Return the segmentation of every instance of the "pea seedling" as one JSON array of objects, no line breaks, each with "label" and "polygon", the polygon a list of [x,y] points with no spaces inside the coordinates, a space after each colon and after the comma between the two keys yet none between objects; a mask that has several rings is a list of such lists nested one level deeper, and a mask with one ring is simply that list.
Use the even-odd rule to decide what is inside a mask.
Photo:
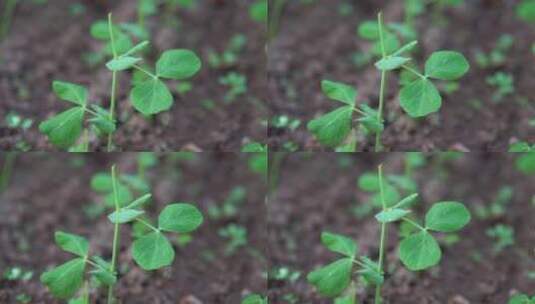
[{"label": "pea seedling", "polygon": [[338,301],[354,302],[356,294],[356,282],[353,276],[354,272],[360,275],[365,282],[375,286],[375,304],[382,304],[381,288],[384,283],[384,261],[387,225],[397,221],[401,221],[411,224],[415,230],[403,238],[399,247],[399,256],[402,263],[411,271],[420,271],[436,265],[441,261],[442,253],[438,243],[430,232],[432,231],[449,233],[459,230],[469,223],[471,216],[467,208],[459,202],[448,201],[435,203],[428,211],[425,216],[425,226],[421,225],[410,217],[412,211],[405,208],[415,200],[418,194],[412,194],[397,202],[387,202],[385,192],[385,184],[383,180],[382,166],[379,166],[377,179],[374,187],[380,191],[382,206],[382,211],[374,215],[381,226],[380,232],[379,255],[378,261],[374,261],[365,256],[358,256],[358,244],[348,237],[324,231],[321,236],[321,241],[326,248],[343,256],[335,261],[309,273],[306,279],[314,286],[321,295],[332,298],[341,296]]},{"label": "pea seedling", "polygon": [[89,279],[94,278],[104,286],[108,287],[107,304],[114,303],[113,289],[117,281],[117,260],[119,244],[120,225],[134,222],[138,222],[146,226],[149,231],[135,240],[132,245],[131,255],[134,261],[144,270],[155,270],[171,265],[175,257],[175,251],[164,232],[188,233],[197,229],[203,223],[203,217],[201,213],[194,205],[186,203],[173,203],[166,206],[159,214],[157,228],[140,217],[146,213],[141,207],[151,199],[151,194],[146,194],[130,202],[121,204],[118,197],[118,180],[114,165],[111,169],[111,187],[113,191],[115,210],[107,216],[114,227],[111,261],[107,261],[101,257],[90,252],[89,242],[85,237],[59,231],[55,232],[55,241],[60,248],[77,256],[63,264],[45,272],[41,276],[41,282],[46,285],[54,296],[61,299],[68,299],[73,297],[83,288],[77,303],[89,303]]},{"label": "pea seedling", "polygon": [[514,80],[513,75],[501,72],[498,72],[486,78],[486,83],[491,86],[495,87],[495,91],[492,97],[492,101],[496,103],[500,102],[506,96],[511,94],[515,92],[514,84]]},{"label": "pea seedling", "polygon": [[[442,98],[436,87],[429,79],[445,80],[449,81],[459,79],[469,70],[469,63],[462,54],[452,51],[436,51],[426,61],[424,74],[420,73],[417,69],[408,65],[412,58],[402,55],[415,47],[418,42],[414,41],[399,48],[396,36],[383,28],[382,14],[379,12],[377,26],[367,25],[362,34],[370,38],[378,39],[379,43],[375,45],[374,49],[380,48],[382,58],[374,64],[381,73],[381,79],[379,93],[379,106],[377,110],[372,108],[365,104],[357,105],[357,90],[350,85],[326,80],[321,81],[322,92],[329,98],[344,104],[333,111],[310,121],[307,127],[321,144],[331,147],[340,146],[354,129],[353,123],[353,114],[357,112],[360,116],[357,120],[367,133],[375,135],[375,151],[382,151],[381,135],[384,129],[383,111],[386,88],[387,72],[402,69],[411,73],[417,77],[403,87],[399,93],[400,107],[412,118],[424,117],[439,110],[442,104]],[[348,150],[354,150],[357,141],[352,141]]]},{"label": "pea seedling", "polygon": [[508,304],[535,304],[535,296],[534,296],[530,298],[528,295],[524,294],[519,294],[515,295],[509,299]]},{"label": "pea seedling", "polygon": [[[60,99],[73,103],[75,106],[41,123],[39,127],[40,131],[46,135],[52,143],[60,148],[68,148],[77,142],[82,133],[85,114],[89,113],[93,117],[87,120],[96,130],[97,135],[108,135],[107,148],[108,152],[112,150],[112,138],[116,128],[115,113],[117,89],[117,73],[130,69],[135,69],[146,75],[142,81],[136,81],[130,91],[130,99],[134,108],[145,116],[153,115],[170,109],[174,102],[172,94],[162,79],[185,80],[195,75],[201,69],[201,62],[195,53],[190,50],[182,49],[167,50],[160,57],[156,63],[154,74],[139,65],[143,59],[134,55],[144,49],[150,42],[144,41],[128,49],[129,41],[113,23],[111,14],[109,13],[107,27],[102,23],[92,29],[92,34],[105,40],[109,40],[113,58],[105,64],[112,73],[112,79],[110,97],[110,108],[107,112],[103,107],[95,105],[88,106],[88,90],[84,87],[76,84],[59,81],[53,81],[53,90]],[[84,147],[88,147],[87,129],[84,138]]]}]

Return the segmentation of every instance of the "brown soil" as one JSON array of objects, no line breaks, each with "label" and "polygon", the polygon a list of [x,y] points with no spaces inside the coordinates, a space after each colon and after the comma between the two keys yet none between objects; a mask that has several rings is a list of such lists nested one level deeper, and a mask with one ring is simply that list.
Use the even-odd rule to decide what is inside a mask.
[{"label": "brown soil", "polygon": [[[163,12],[156,16],[148,17],[147,22],[152,34],[153,52],[147,62],[154,63],[163,50],[175,48],[188,48],[197,52],[203,60],[203,70],[192,79],[194,87],[191,91],[181,96],[175,93],[175,103],[170,111],[158,115],[152,120],[143,119],[132,107],[128,99],[130,75],[120,76],[118,101],[119,129],[114,139],[118,151],[158,151],[197,150],[238,151],[243,144],[250,141],[265,141],[266,129],[263,123],[265,112],[265,28],[249,19],[248,10],[249,4],[247,0],[232,1],[198,0],[198,9],[173,11],[170,16]],[[136,7],[131,0],[113,1],[99,1],[110,5],[96,5],[96,1],[85,1],[86,13],[75,17],[68,13],[72,0],[54,0],[42,7],[25,1],[18,6],[11,31],[8,38],[0,44],[0,128],[0,149],[5,150],[17,150],[24,144],[24,149],[35,150],[54,150],[38,129],[38,123],[66,108],[66,104],[58,100],[51,91],[51,81],[62,80],[83,84],[89,88],[91,101],[108,107],[111,73],[101,64],[94,68],[89,67],[82,59],[84,53],[99,50],[102,44],[91,37],[89,33],[90,24],[99,19],[106,19],[108,12],[113,12],[116,22],[136,22]],[[207,59],[210,48],[222,53],[232,35],[239,33],[247,36],[247,44],[236,65],[218,69],[210,68]],[[235,71],[246,75],[248,83],[248,92],[229,104],[223,103],[223,96],[228,89],[219,83],[219,78],[230,71]],[[35,121],[28,131],[8,128],[3,120],[10,111]],[[105,148],[105,140],[91,138],[91,150],[101,150]],[[212,99],[216,106],[211,110],[201,106],[202,101]],[[169,20],[181,22],[178,30],[170,24]]]},{"label": "brown soil", "polygon": [[[512,167],[514,155],[469,153],[456,160],[445,162],[439,167],[439,154],[428,155],[428,165],[415,171],[414,176],[419,185],[421,201],[415,210],[421,217],[433,202],[448,200],[463,201],[472,211],[472,222],[459,233],[461,240],[451,246],[442,245],[443,257],[439,265],[427,271],[411,273],[400,264],[397,252],[399,241],[396,225],[390,226],[387,236],[386,281],[383,291],[387,303],[404,304],[459,304],[463,303],[484,304],[505,304],[510,294],[516,291],[531,293],[535,290],[535,280],[527,278],[527,273],[535,270],[533,246],[535,240],[533,219],[535,208],[530,202],[535,194],[533,190],[534,176],[523,176]],[[356,188],[357,177],[365,171],[374,170],[379,163],[383,163],[386,173],[403,174],[403,159],[401,153],[377,154],[361,153],[353,156],[336,154],[320,155],[297,153],[282,157],[278,187],[270,200],[268,211],[270,269],[284,267],[302,273],[297,281],[270,279],[268,284],[270,297],[274,303],[332,303],[331,300],[320,297],[306,280],[306,273],[333,260],[336,255],[327,251],[319,239],[320,233],[325,230],[350,236],[358,242],[361,254],[376,259],[378,254],[379,227],[372,214],[359,220],[352,212],[353,208],[367,201],[369,196]],[[499,188],[504,185],[513,186],[514,194],[503,216],[483,220],[476,217],[473,211],[476,204],[488,205],[494,199]],[[499,223],[509,225],[515,230],[515,245],[505,249],[499,254],[494,254],[492,248],[494,241],[486,235],[486,230]],[[359,289],[360,303],[373,303],[371,290]],[[287,301],[291,294],[296,302]]]},{"label": "brown soil", "polygon": [[[181,201],[196,202],[205,215],[205,221],[199,230],[193,233],[193,241],[184,247],[176,247],[176,258],[171,267],[153,272],[144,272],[132,262],[130,251],[131,244],[130,227],[123,226],[119,258],[121,270],[116,292],[122,303],[179,303],[183,304],[216,303],[238,303],[243,296],[251,292],[265,293],[266,283],[264,273],[267,258],[264,254],[265,235],[264,184],[262,177],[248,170],[247,155],[225,154],[200,154],[190,161],[171,162],[169,155],[161,155],[159,165],[146,172],[151,181],[154,198],[148,213],[154,218],[166,203]],[[89,187],[89,178],[96,172],[108,169],[115,162],[121,172],[135,173],[135,154],[96,154],[84,156],[61,154],[25,154],[17,158],[14,174],[11,184],[0,200],[0,268],[2,272],[11,266],[34,271],[34,277],[27,282],[6,280],[2,275],[0,279],[0,303],[15,303],[15,297],[21,293],[32,297],[31,303],[57,303],[39,281],[39,275],[49,267],[62,263],[73,255],[61,251],[53,242],[54,231],[61,230],[85,236],[90,240],[92,252],[99,254],[106,258],[110,258],[113,227],[103,215],[95,219],[88,218],[82,209],[99,198]],[[212,204],[220,204],[235,186],[246,187],[247,198],[238,216],[216,220],[206,216],[207,207]],[[218,235],[218,230],[233,222],[247,228],[249,246],[239,248],[234,255],[225,256],[224,252],[227,240]],[[94,303],[104,303],[103,293],[92,289],[91,297]]]},{"label": "brown soil", "polygon": [[[460,90],[450,95],[443,94],[443,106],[439,112],[423,119],[411,119],[400,108],[398,98],[399,87],[397,77],[390,77],[385,103],[386,130],[383,135],[383,142],[388,151],[434,151],[439,150],[482,151],[505,151],[510,143],[519,140],[535,141],[535,129],[529,123],[535,116],[533,81],[534,67],[531,45],[535,39],[534,27],[517,19],[513,10],[518,1],[504,1],[479,0],[466,2],[462,7],[444,10],[445,24],[439,23],[430,5],[425,13],[416,19],[420,50],[415,59],[420,67],[434,50],[447,49],[461,51],[471,63],[471,71],[460,80]],[[357,37],[356,30],[359,23],[366,20],[376,20],[377,11],[383,10],[386,22],[402,22],[404,18],[403,1],[352,0],[319,0],[307,6],[297,1],[286,6],[282,16],[277,37],[271,41],[269,49],[268,84],[272,111],[271,116],[284,115],[301,121],[300,127],[293,131],[287,128],[277,128],[271,125],[268,131],[271,145],[278,150],[285,150],[285,144],[293,143],[301,150],[326,150],[317,143],[306,129],[306,123],[313,118],[334,108],[334,104],[323,96],[319,85],[322,78],[353,84],[358,88],[360,102],[369,102],[373,107],[377,108],[380,75],[372,63],[358,69],[352,62],[354,52],[367,52],[370,44]],[[475,61],[475,53],[478,49],[489,53],[500,35],[508,33],[514,36],[514,44],[504,65],[496,68],[480,69]],[[515,93],[507,97],[500,103],[494,103],[490,100],[495,89],[486,84],[485,78],[499,71],[510,73],[514,76]],[[359,138],[358,150],[368,151],[374,148],[372,138]],[[353,9],[353,14],[344,17],[337,11],[342,3],[348,3]],[[524,96],[529,101],[523,105],[516,100]],[[480,108],[473,106],[474,100],[478,100]]]}]

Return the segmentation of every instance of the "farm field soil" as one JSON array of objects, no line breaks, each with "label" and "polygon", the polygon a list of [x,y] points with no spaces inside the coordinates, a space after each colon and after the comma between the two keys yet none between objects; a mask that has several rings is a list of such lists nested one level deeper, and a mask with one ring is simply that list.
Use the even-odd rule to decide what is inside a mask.
[{"label": "farm field soil", "polygon": [[[184,247],[176,247],[176,256],[173,265],[157,271],[145,272],[138,267],[131,258],[131,227],[122,227],[119,264],[122,270],[116,288],[116,296],[124,303],[178,303],[182,304],[217,303],[239,303],[245,295],[252,292],[265,293],[266,281],[263,275],[266,267],[266,258],[263,254],[265,241],[265,183],[259,175],[248,170],[248,156],[228,153],[213,154],[204,153],[193,155],[193,159],[171,162],[169,154],[160,154],[160,165],[147,170],[147,176],[151,182],[153,199],[147,210],[151,218],[155,218],[164,205],[173,202],[195,202],[206,218],[200,229],[192,233],[193,240]],[[99,196],[89,188],[91,176],[97,172],[108,171],[112,164],[116,164],[121,173],[131,173],[136,171],[136,155],[132,153],[93,154],[89,156],[41,153],[37,154],[25,154],[17,158],[14,173],[10,187],[0,198],[0,269],[4,270],[8,267],[17,267],[35,272],[30,281],[11,281],[0,277],[0,303],[15,303],[15,297],[21,293],[32,297],[31,303],[64,303],[54,299],[39,279],[40,274],[49,267],[62,263],[73,255],[60,250],[54,242],[54,231],[60,230],[84,236],[90,240],[91,252],[110,258],[113,227],[104,214],[92,219],[83,212],[92,202],[98,202]],[[239,211],[239,215],[217,220],[209,217],[206,210],[213,204],[221,204],[236,185],[246,188],[246,198]],[[231,223],[241,225],[247,229],[248,245],[237,249],[234,255],[224,255],[228,240],[218,235],[218,230]],[[96,300],[97,295],[93,289],[91,296],[92,301]],[[103,298],[91,303],[105,303]]]},{"label": "farm field soil", "polygon": [[[535,240],[533,221],[535,208],[532,204],[534,177],[521,174],[514,169],[514,155],[466,153],[458,159],[447,160],[438,154],[427,155],[427,165],[414,171],[421,199],[414,209],[420,219],[433,202],[450,200],[463,202],[472,212],[472,221],[458,233],[461,240],[448,247],[441,242],[443,256],[440,264],[426,271],[411,272],[401,265],[398,255],[399,237],[395,225],[389,226],[387,234],[385,284],[383,288],[386,303],[405,304],[505,304],[513,292],[531,293],[535,288],[535,280],[528,278],[528,272],[535,270],[533,247]],[[346,235],[358,243],[359,253],[377,259],[380,227],[373,216],[374,212],[359,219],[355,214],[356,208],[369,200],[369,194],[358,190],[357,178],[365,172],[377,170],[377,166],[383,162],[385,174],[404,174],[403,153],[343,155],[333,153],[320,155],[306,153],[278,154],[274,155],[280,163],[278,186],[271,193],[268,208],[269,267],[271,272],[277,274],[276,269],[287,269],[290,279],[281,279],[272,274],[268,282],[270,300],[274,303],[308,303],[327,304],[333,301],[320,296],[306,280],[307,273],[334,260],[338,255],[328,251],[320,242],[320,233],[324,231]],[[475,205],[489,206],[503,185],[512,187],[513,195],[506,208],[505,214],[494,218],[480,219],[475,214]],[[514,244],[496,255],[493,250],[495,241],[486,235],[486,230],[498,224],[505,224],[514,228]],[[372,291],[359,288],[359,303],[368,304],[373,302]],[[301,274],[296,278],[292,275],[296,272]]]},{"label": "farm field soil", "polygon": [[[399,90],[398,77],[389,76],[385,98],[385,131],[382,138],[383,143],[388,151],[506,151],[510,143],[517,140],[534,141],[535,93],[533,89],[534,55],[531,50],[531,45],[535,40],[534,26],[519,20],[515,14],[515,6],[520,1],[482,1],[465,1],[461,7],[445,9],[442,14],[434,13],[432,5],[426,7],[426,11],[415,19],[415,26],[418,34],[419,48],[415,60],[420,68],[431,53],[437,50],[455,50],[466,56],[471,65],[469,73],[460,79],[458,91],[448,95],[441,93],[443,97],[442,107],[439,112],[423,119],[412,119],[400,108],[398,94]],[[278,35],[269,43],[268,62],[268,83],[271,108],[271,119],[281,116],[300,121],[300,125],[295,129],[280,127],[270,121],[269,133],[270,145],[276,150],[326,150],[313,137],[306,127],[307,122],[333,109],[337,106],[321,93],[320,80],[325,79],[351,84],[360,92],[356,103],[366,102],[376,109],[379,97],[380,72],[371,63],[357,68],[352,59],[355,53],[368,53],[371,45],[357,35],[357,26],[365,20],[377,20],[377,13],[382,9],[385,22],[404,22],[404,1],[365,0],[359,1],[319,0],[307,5],[297,1],[290,1],[283,11],[280,21]],[[481,69],[476,63],[476,51],[490,52],[502,34],[511,34],[515,39],[504,63],[494,68]],[[492,96],[496,88],[486,84],[486,78],[499,71],[511,74],[514,79],[514,94],[506,96],[500,103],[492,102]],[[373,149],[373,139],[361,137],[357,144],[358,151],[369,151]],[[351,14],[340,15],[341,7],[352,8]]]},{"label": "farm field soil", "polygon": [[[199,55],[203,63],[200,73],[191,79],[194,88],[182,95],[174,94],[175,102],[171,110],[147,119],[132,108],[129,98],[130,76],[119,76],[117,107],[119,115],[118,130],[114,137],[114,143],[119,151],[171,151],[184,150],[239,151],[242,145],[250,141],[264,141],[266,137],[265,117],[265,28],[250,19],[248,12],[249,2],[244,0],[232,1],[207,1],[199,1],[196,9],[175,11],[170,15],[163,12],[146,18],[146,23],[151,33],[151,43],[153,50],[145,62],[154,64],[162,50],[181,48],[191,49]],[[83,14],[74,16],[68,12],[74,1],[64,0],[54,0],[45,5],[37,5],[25,2],[18,5],[8,38],[0,44],[0,150],[53,150],[54,148],[38,130],[39,123],[66,108],[66,104],[60,101],[52,92],[52,80],[60,80],[78,83],[88,87],[90,94],[90,103],[97,103],[108,108],[111,80],[111,73],[102,63],[92,68],[81,59],[86,53],[98,51],[103,44],[90,36],[90,27],[93,22],[107,17],[108,12],[113,12],[115,22],[137,22],[136,2],[130,0],[108,1],[80,1],[87,8]],[[236,63],[221,69],[212,69],[207,62],[210,49],[222,54],[234,34],[243,34],[248,40]],[[232,71],[246,75],[248,91],[231,103],[224,102],[223,97],[229,88],[219,83],[219,78]],[[33,120],[33,126],[26,131],[9,128],[4,119],[10,112]],[[105,150],[105,139],[91,138],[91,150]]]}]

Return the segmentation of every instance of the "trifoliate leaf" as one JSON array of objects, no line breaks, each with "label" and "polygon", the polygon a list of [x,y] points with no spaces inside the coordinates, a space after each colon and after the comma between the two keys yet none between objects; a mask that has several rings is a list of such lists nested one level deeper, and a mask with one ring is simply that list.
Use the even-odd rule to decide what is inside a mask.
[{"label": "trifoliate leaf", "polygon": [[320,117],[310,121],[307,126],[308,130],[313,133],[317,140],[324,145],[331,147],[335,147],[341,144],[349,134],[351,129],[351,120],[353,112],[353,106],[345,106],[339,108]]},{"label": "trifoliate leaf", "polygon": [[112,71],[120,71],[125,70],[130,68],[142,60],[143,59],[135,57],[127,56],[122,56],[115,59],[113,59],[107,62],[106,65],[107,68]]},{"label": "trifoliate leaf", "polygon": [[41,282],[46,285],[54,296],[61,299],[67,299],[73,297],[81,286],[83,279],[83,275],[85,268],[85,262],[83,258],[76,258],[42,274],[40,278]]},{"label": "trifoliate leaf", "polygon": [[139,210],[133,209],[123,208],[108,215],[108,219],[113,223],[117,223],[121,224],[129,222],[135,219],[146,212]]},{"label": "trifoliate leaf", "polygon": [[169,265],[173,262],[175,254],[174,250],[167,238],[161,232],[153,232],[141,237],[134,242],[132,248],[132,257],[141,268],[145,270],[155,270]]},{"label": "trifoliate leaf", "polygon": [[469,64],[465,57],[460,53],[452,51],[437,51],[439,52],[434,52],[426,62],[425,66],[425,70],[426,76],[433,78],[444,80],[454,80],[459,78],[463,76],[469,69]]},{"label": "trifoliate leaf", "polygon": [[357,96],[357,92],[354,88],[349,85],[337,82],[327,80],[323,80],[321,83],[322,92],[329,98],[335,100],[340,101],[349,105],[354,105],[356,101]]},{"label": "trifoliate leaf", "polygon": [[358,249],[356,242],[349,238],[345,236],[337,234],[326,232],[322,232],[321,236],[321,240],[322,244],[332,251],[337,252],[344,255],[352,258],[356,256]]},{"label": "trifoliate leaf", "polygon": [[173,103],[173,98],[169,90],[163,82],[155,78],[151,78],[151,79],[135,85],[130,94],[130,98],[135,109],[145,115],[149,115],[158,113],[169,109]]},{"label": "trifoliate leaf", "polygon": [[403,65],[410,61],[411,59],[409,58],[397,56],[388,56],[380,60],[375,63],[376,68],[380,70],[386,70],[384,71],[393,70],[399,68]]},{"label": "trifoliate leaf", "polygon": [[196,229],[201,225],[203,221],[203,217],[200,211],[193,205],[185,203],[174,203],[166,206],[161,212],[158,219],[158,226],[161,230],[168,231],[183,233],[190,232]]},{"label": "trifoliate leaf", "polygon": [[399,255],[402,262],[409,270],[414,271],[422,270],[436,265],[441,260],[441,250],[436,240],[427,231],[420,231],[420,232],[413,234],[402,240],[399,249]]},{"label": "trifoliate leaf", "polygon": [[71,102],[84,107],[87,103],[88,94],[88,90],[83,86],[71,83],[59,81],[53,81],[53,90],[58,97],[63,100]]},{"label": "trifoliate leaf", "polygon": [[59,231],[55,231],[55,241],[58,246],[62,249],[66,251],[83,257],[87,255],[89,251],[89,245],[88,241],[84,238],[80,236]]},{"label": "trifoliate leaf", "polygon": [[396,221],[402,218],[411,212],[410,211],[410,210],[401,209],[397,208],[393,208],[391,209],[387,209],[382,211],[375,215],[375,217],[379,222],[384,223]]},{"label": "trifoliate leaf", "polygon": [[460,229],[470,222],[471,217],[470,213],[466,207],[462,204],[457,202],[440,202],[434,204],[430,210],[426,213],[425,220],[426,228],[437,231],[444,232],[452,232]]},{"label": "trifoliate leaf", "polygon": [[338,296],[349,285],[351,278],[351,273],[353,262],[351,258],[342,258],[326,266],[311,272],[307,275],[307,279],[311,284],[315,286],[319,293],[324,296],[331,297]]},{"label": "trifoliate leaf", "polygon": [[60,148],[68,148],[74,144],[77,141],[81,134],[83,126],[83,120],[85,111],[83,107],[73,107],[43,122],[39,126],[39,130],[49,138],[52,143]]},{"label": "trifoliate leaf", "polygon": [[440,109],[442,103],[442,99],[437,89],[428,79],[421,78],[406,86],[401,90],[399,95],[401,107],[412,117],[421,117],[437,111]]},{"label": "trifoliate leaf", "polygon": [[174,50],[169,50],[164,52],[156,64],[156,72],[159,77],[161,77],[179,80],[189,78],[196,74],[201,69],[201,60],[195,53],[189,50],[181,49],[176,49]]}]

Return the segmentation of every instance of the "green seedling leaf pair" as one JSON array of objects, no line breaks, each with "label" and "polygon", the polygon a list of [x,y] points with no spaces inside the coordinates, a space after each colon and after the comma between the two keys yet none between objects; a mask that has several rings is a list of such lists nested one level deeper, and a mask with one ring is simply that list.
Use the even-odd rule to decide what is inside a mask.
[{"label": "green seedling leaf pair", "polygon": [[[409,67],[404,66],[411,59],[394,55],[400,51],[404,51],[403,48],[397,52],[382,59],[376,63],[376,67],[380,70],[393,70],[405,67],[418,76],[418,78],[402,88],[399,94],[400,104],[406,113],[415,118],[426,116],[439,110],[442,104],[442,98],[438,90],[429,78],[449,81],[458,79],[464,75],[469,69],[469,63],[462,54],[452,51],[438,51],[433,53],[428,59],[425,64],[425,73],[423,75]],[[406,46],[414,45],[414,42]]]},{"label": "green seedling leaf pair", "polygon": [[370,192],[379,190],[382,210],[374,216],[381,225],[379,252],[379,258],[377,262],[365,256],[358,256],[358,247],[356,242],[346,236],[325,232],[321,236],[321,242],[326,248],[343,256],[331,263],[309,273],[307,279],[321,295],[333,298],[337,297],[341,301],[355,301],[355,295],[348,296],[350,283],[355,281],[354,274],[361,276],[368,284],[376,286],[375,303],[381,303],[381,287],[384,282],[383,264],[386,244],[386,225],[399,221],[409,224],[417,229],[407,234],[401,242],[399,248],[399,256],[402,263],[411,271],[423,270],[438,264],[442,256],[441,249],[430,231],[449,233],[460,230],[469,223],[471,216],[467,208],[461,203],[449,201],[435,203],[425,215],[425,224],[422,226],[410,218],[412,212],[409,208],[418,196],[415,192],[402,199],[387,201],[386,188],[383,177],[382,166],[379,166],[378,174],[367,173],[362,175],[359,180],[359,187]]},{"label": "green seedling leaf pair", "polygon": [[149,44],[146,41],[139,44],[118,57],[111,60],[106,64],[107,68],[112,71],[122,71],[133,68],[138,68],[150,77],[146,80],[135,84],[130,93],[130,98],[135,109],[145,115],[149,115],[156,114],[169,109],[173,103],[173,97],[170,91],[161,79],[185,80],[195,75],[201,69],[201,60],[194,52],[184,49],[178,49],[165,51],[160,57],[156,64],[156,75],[146,71],[137,65],[143,59],[131,55],[140,51]]},{"label": "green seedling leaf pair", "polygon": [[438,243],[428,231],[445,232],[450,233],[461,229],[470,221],[471,217],[470,213],[463,204],[456,202],[439,202],[434,204],[425,217],[425,227],[417,227],[421,230],[407,237],[400,243],[399,254],[401,260],[408,269],[414,271],[423,270],[433,266],[439,263],[442,255],[441,250]]},{"label": "green seedling leaf pair", "polygon": [[311,120],[307,126],[308,130],[313,133],[317,140],[322,144],[331,147],[335,147],[341,145],[346,139],[350,133],[352,128],[353,113],[357,112],[362,116],[357,119],[368,132],[374,133],[384,128],[382,121],[378,121],[377,111],[364,104],[357,108],[356,101],[358,94],[357,90],[349,85],[337,82],[326,80],[322,80],[321,85],[323,93],[330,99],[344,104],[344,105],[318,118]]},{"label": "green seedling leaf pair", "polygon": [[80,85],[61,81],[54,81],[52,86],[53,90],[57,97],[64,101],[74,104],[75,106],[50,118],[39,125],[40,131],[47,136],[50,141],[55,145],[61,148],[68,148],[76,143],[81,136],[84,123],[84,118],[87,112],[93,117],[88,120],[98,131],[104,134],[108,134],[114,132],[116,127],[115,121],[111,120],[108,112],[97,105],[88,106],[88,90],[84,87]]},{"label": "green seedling leaf pair", "polygon": [[[203,217],[200,211],[194,205],[185,203],[173,203],[165,207],[161,212],[158,219],[158,227],[150,227],[153,231],[139,238],[133,243],[132,252],[132,257],[141,268],[145,270],[155,270],[172,264],[175,256],[174,250],[170,242],[162,232],[188,233],[197,229],[203,223]],[[113,216],[113,212],[108,218],[113,222],[112,218],[118,221],[121,212],[125,221],[132,221],[143,213],[133,207],[125,207]],[[131,212],[134,210],[138,212]]]},{"label": "green seedling leaf pair", "polygon": [[45,284],[54,296],[61,299],[67,299],[73,297],[81,287],[83,282],[87,267],[92,267],[93,269],[87,273],[94,276],[99,282],[105,285],[111,285],[115,283],[116,279],[115,273],[111,272],[109,264],[98,256],[89,256],[89,242],[84,237],[59,231],[55,233],[55,242],[61,249],[77,256],[76,258],[70,260],[63,264],[43,273],[40,279],[43,284]]},{"label": "green seedling leaf pair", "polygon": [[364,256],[358,258],[358,247],[356,242],[349,238],[343,235],[326,232],[321,233],[321,243],[329,250],[344,256],[327,265],[313,271],[308,274],[307,279],[311,284],[315,286],[317,290],[321,295],[329,297],[338,297],[350,285],[352,278],[352,274],[355,272],[361,275],[365,280],[371,284],[382,284],[383,280],[383,276],[378,267],[377,263]]}]

